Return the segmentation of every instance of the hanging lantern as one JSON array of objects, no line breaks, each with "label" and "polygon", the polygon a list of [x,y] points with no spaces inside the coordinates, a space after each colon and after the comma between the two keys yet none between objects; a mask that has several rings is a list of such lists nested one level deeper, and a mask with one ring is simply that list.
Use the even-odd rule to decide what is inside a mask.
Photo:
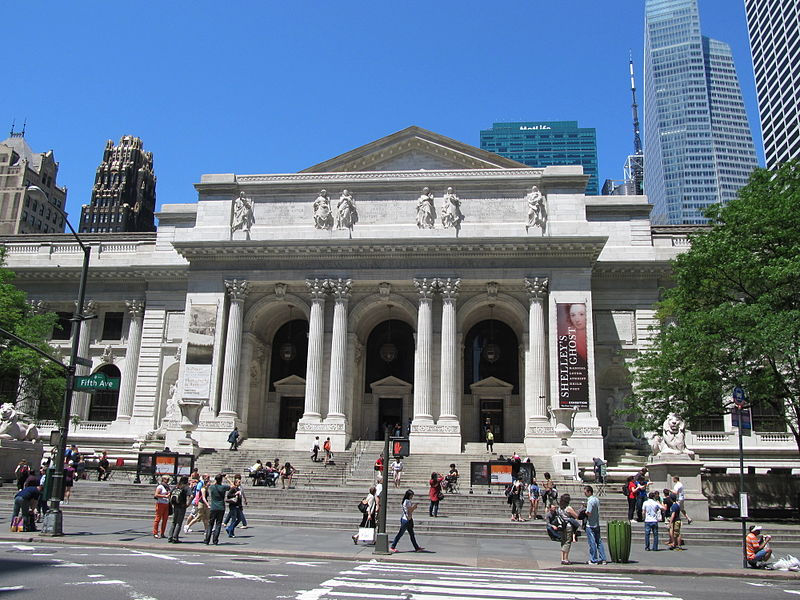
[{"label": "hanging lantern", "polygon": [[396,358],[398,354],[398,350],[396,346],[392,341],[391,330],[391,305],[388,306],[389,314],[389,318],[387,322],[387,337],[385,342],[379,347],[379,355],[382,360],[387,363],[393,362]]},{"label": "hanging lantern", "polygon": [[279,355],[282,360],[286,362],[292,361],[296,355],[296,348],[292,341],[292,307],[290,304],[289,309],[289,316],[287,337],[286,341],[279,345]]},{"label": "hanging lantern", "polygon": [[482,357],[491,364],[496,363],[500,358],[501,354],[499,344],[494,343],[493,326],[493,309],[494,305],[490,304],[489,340],[482,350]]}]

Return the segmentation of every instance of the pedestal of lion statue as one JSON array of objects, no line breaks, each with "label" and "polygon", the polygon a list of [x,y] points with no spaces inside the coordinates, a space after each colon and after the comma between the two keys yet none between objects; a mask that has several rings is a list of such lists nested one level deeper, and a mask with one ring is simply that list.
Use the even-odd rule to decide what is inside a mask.
[{"label": "pedestal of lion statue", "polygon": [[704,464],[693,456],[685,454],[660,454],[650,458],[647,466],[651,484],[649,489],[661,491],[665,488],[674,490],[675,484],[672,478],[677,476],[684,487],[685,502],[684,507],[688,516],[693,520],[702,521],[709,521],[709,505],[707,499],[702,492],[701,470]]},{"label": "pedestal of lion statue", "polygon": [[43,444],[38,441],[22,441],[7,439],[0,439],[0,478],[6,482],[15,480],[14,471],[21,460],[25,459],[30,467],[32,473],[38,474],[43,455]]}]

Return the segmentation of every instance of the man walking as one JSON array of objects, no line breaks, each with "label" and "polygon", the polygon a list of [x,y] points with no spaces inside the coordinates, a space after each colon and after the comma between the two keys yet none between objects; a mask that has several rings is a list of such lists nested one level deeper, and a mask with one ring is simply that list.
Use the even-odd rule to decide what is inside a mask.
[{"label": "man walking", "polygon": [[650,492],[648,498],[643,505],[645,536],[645,550],[650,552],[651,548],[650,538],[652,533],[653,540],[652,547],[652,551],[658,551],[658,524],[662,516],[662,511],[666,510],[665,506],[657,501],[658,492]]},{"label": "man walking", "polygon": [[238,427],[234,427],[234,429],[230,433],[227,439],[228,443],[230,443],[230,447],[229,450],[233,451],[237,451],[240,437],[240,435],[238,431]]},{"label": "man walking", "polygon": [[680,511],[685,518],[686,516],[687,524],[691,526],[692,520],[686,512],[685,507],[685,491],[684,484],[680,480],[679,476],[673,476],[672,479],[674,485],[673,486],[672,493],[677,497],[677,501],[680,505]]},{"label": "man walking", "polygon": [[592,486],[584,486],[584,493],[587,498],[586,510],[587,522],[586,530],[589,553],[589,564],[607,564],[607,559],[601,535],[600,520],[600,506],[599,499],[594,495]]},{"label": "man walking", "polygon": [[669,520],[670,550],[684,551],[681,533],[680,503],[678,503],[675,495],[670,495],[670,499],[672,502],[669,509]]},{"label": "man walking", "polygon": [[312,446],[311,454],[311,458],[314,463],[318,462],[318,457],[320,449],[320,443],[319,436],[316,436]]},{"label": "man walking", "polygon": [[225,505],[226,495],[232,486],[222,484],[223,476],[230,484],[230,480],[222,474],[215,475],[215,484],[208,487],[207,495],[210,505],[210,514],[209,523],[205,533],[204,542],[207,546],[213,537],[213,545],[219,544],[219,536],[225,512]]},{"label": "man walking", "polygon": [[189,480],[187,476],[182,476],[177,486],[170,494],[170,503],[173,512],[171,526],[168,541],[170,543],[181,543],[179,538],[185,515],[190,500],[189,495],[188,484]]}]

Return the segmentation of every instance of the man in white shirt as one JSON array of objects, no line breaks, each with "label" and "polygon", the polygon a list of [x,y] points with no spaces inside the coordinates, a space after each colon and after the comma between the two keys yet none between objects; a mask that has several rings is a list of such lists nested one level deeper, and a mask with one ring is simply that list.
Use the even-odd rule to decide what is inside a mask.
[{"label": "man in white shirt", "polygon": [[645,551],[651,551],[650,539],[651,533],[653,537],[652,551],[658,551],[658,524],[662,517],[662,511],[667,509],[664,505],[656,501],[657,492],[650,492],[647,500],[642,504],[642,509],[644,517],[645,535]]},{"label": "man in white shirt", "polygon": [[685,516],[689,525],[692,523],[692,519],[687,515],[685,508],[685,497],[684,484],[680,480],[678,476],[673,476],[672,479],[674,485],[672,491],[673,495],[674,493],[680,505],[680,509],[681,513]]}]

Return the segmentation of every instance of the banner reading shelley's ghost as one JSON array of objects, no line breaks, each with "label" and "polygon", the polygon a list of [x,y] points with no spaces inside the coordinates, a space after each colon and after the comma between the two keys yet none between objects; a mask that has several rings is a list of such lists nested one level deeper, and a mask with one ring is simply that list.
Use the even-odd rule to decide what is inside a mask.
[{"label": "banner reading shelley's ghost", "polygon": [[589,400],[587,346],[586,328],[587,322],[585,303],[558,303],[557,308],[557,331],[558,395],[560,408],[575,408],[579,410],[589,410]]}]

